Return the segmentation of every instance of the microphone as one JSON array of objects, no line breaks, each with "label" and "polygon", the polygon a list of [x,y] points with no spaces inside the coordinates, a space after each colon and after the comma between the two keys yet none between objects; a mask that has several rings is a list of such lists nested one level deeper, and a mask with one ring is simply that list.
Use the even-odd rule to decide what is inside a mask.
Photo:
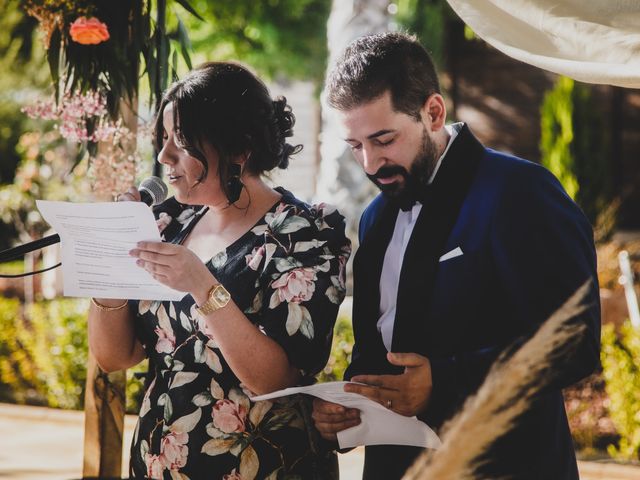
[{"label": "microphone", "polygon": [[[142,200],[146,205],[151,206],[161,203],[165,200],[168,194],[168,189],[165,183],[159,177],[153,176],[142,181],[138,188]],[[21,245],[0,252],[0,263],[6,262],[25,255],[27,253],[38,250],[56,243],[60,242],[60,238],[58,234],[55,234]]]},{"label": "microphone", "polygon": [[151,176],[141,182],[138,188],[141,197],[141,201],[145,203],[146,205],[151,206],[161,203],[167,198],[168,192],[168,188],[164,182],[158,176]]}]

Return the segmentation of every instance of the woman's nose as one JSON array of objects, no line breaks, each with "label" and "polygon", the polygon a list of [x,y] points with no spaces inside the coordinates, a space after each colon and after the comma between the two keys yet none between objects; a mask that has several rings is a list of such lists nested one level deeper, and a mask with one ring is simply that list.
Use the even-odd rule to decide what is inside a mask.
[{"label": "woman's nose", "polygon": [[172,151],[170,139],[167,139],[163,145],[162,148],[158,154],[157,161],[162,164],[169,165],[173,164],[176,160],[175,155]]}]

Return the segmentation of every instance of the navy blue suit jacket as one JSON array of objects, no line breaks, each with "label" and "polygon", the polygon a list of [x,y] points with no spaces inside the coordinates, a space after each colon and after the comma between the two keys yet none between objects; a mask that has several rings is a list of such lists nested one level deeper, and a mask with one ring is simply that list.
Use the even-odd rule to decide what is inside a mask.
[{"label": "navy blue suit jacket", "polygon": [[[427,188],[425,199],[403,259],[391,351],[418,353],[430,359],[434,386],[427,410],[418,417],[437,430],[481,384],[492,362],[504,348],[527,338],[588,279],[592,282],[587,302],[591,307],[578,319],[587,325],[587,333],[574,355],[555,366],[555,379],[508,435],[497,441],[483,470],[489,479],[505,475],[518,479],[568,480],[578,478],[573,448],[560,389],[590,374],[599,363],[600,310],[592,227],[552,174],[539,165],[483,147],[465,125],[451,146],[432,185]],[[360,247],[354,259],[354,295],[353,320],[355,339],[352,361],[345,375],[402,373],[386,361],[386,350],[376,326],[379,315],[379,281],[385,252],[393,231],[398,210],[380,194],[366,209],[360,221]],[[365,449],[365,479],[398,479],[422,449],[410,447],[378,446]],[[440,256],[460,247],[464,254],[440,263]]]}]

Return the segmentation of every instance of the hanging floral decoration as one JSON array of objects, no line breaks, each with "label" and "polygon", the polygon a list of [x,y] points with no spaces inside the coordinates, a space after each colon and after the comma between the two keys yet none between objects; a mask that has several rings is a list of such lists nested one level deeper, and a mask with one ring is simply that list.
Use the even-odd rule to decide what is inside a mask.
[{"label": "hanging floral decoration", "polygon": [[107,25],[101,22],[95,17],[88,18],[84,17],[80,17],[71,24],[69,31],[71,39],[76,42],[85,45],[95,45],[107,41],[110,37],[108,30]]},{"label": "hanging floral decoration", "polygon": [[[71,142],[82,144],[100,144],[100,148],[90,156],[88,176],[92,183],[94,192],[99,197],[107,197],[126,190],[133,182],[137,173],[136,168],[140,160],[136,147],[136,134],[124,125],[121,118],[114,122],[108,114],[106,98],[97,91],[89,91],[83,94],[79,92],[71,95],[67,94],[57,103],[52,99],[46,101],[42,100],[21,110],[31,118],[54,121],[55,128],[61,136]],[[93,129],[89,132],[87,124],[93,125]]]},{"label": "hanging floral decoration", "polygon": [[[178,27],[172,32],[166,28],[166,0],[156,0],[156,5],[150,0],[26,0],[25,5],[27,13],[39,21],[55,91],[53,99],[39,102],[23,110],[31,117],[53,120],[60,135],[70,141],[81,144],[76,164],[88,157],[89,173],[93,172],[97,182],[94,188],[98,194],[122,192],[122,186],[133,183],[136,171],[136,126],[121,119],[126,112],[135,116],[137,109],[139,80],[147,76],[151,89],[150,103],[155,102],[166,86],[169,75],[169,57],[173,57],[174,76],[179,51],[190,69],[191,64],[188,52],[190,45],[184,26],[178,17]],[[187,0],[174,0],[190,13],[198,16]],[[139,73],[144,60],[143,76]]]}]

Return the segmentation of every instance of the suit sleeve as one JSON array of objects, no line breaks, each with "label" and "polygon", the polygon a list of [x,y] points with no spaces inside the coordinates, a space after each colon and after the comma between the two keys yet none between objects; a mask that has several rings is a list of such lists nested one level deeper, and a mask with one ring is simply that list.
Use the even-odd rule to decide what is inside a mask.
[{"label": "suit sleeve", "polygon": [[577,205],[566,194],[554,176],[541,167],[531,164],[529,168],[519,173],[521,177],[508,185],[508,195],[501,204],[493,226],[493,254],[501,276],[502,286],[514,315],[514,320],[520,323],[518,330],[523,332],[522,342],[533,335],[541,325],[577,291],[585,282],[589,282],[589,290],[583,302],[589,308],[575,319],[585,324],[586,330],[575,352],[555,365],[551,388],[562,389],[589,375],[599,366],[600,334],[600,303],[595,250],[591,225]]},{"label": "suit sleeve", "polygon": [[540,166],[529,164],[511,174],[492,220],[490,251],[498,273],[498,284],[494,287],[502,293],[502,300],[513,315],[508,320],[513,323],[513,336],[505,343],[451,357],[431,359],[433,386],[433,393],[428,409],[418,417],[437,426],[458,408],[466,397],[477,390],[494,360],[507,347],[515,348],[534,335],[540,325],[586,282],[590,282],[588,294],[583,301],[589,308],[574,320],[586,325],[586,331],[570,358],[564,358],[553,366],[552,379],[548,389],[559,390],[572,384],[593,372],[599,366],[600,309],[595,250],[591,226],[577,205],[569,198],[553,175]]}]

